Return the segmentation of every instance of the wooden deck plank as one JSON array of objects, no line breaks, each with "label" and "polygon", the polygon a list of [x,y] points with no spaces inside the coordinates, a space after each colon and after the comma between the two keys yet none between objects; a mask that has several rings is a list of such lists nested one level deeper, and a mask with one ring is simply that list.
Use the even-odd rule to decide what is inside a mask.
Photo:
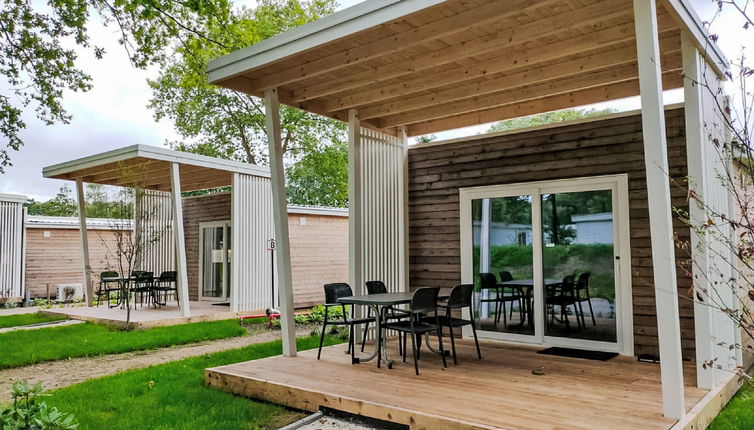
[{"label": "wooden deck plank", "polygon": [[[294,358],[273,357],[206,370],[206,381],[210,385],[239,394],[311,411],[323,406],[407,424],[413,429],[470,428],[540,429],[544,430],[624,428],[667,429],[676,421],[662,417],[659,365],[640,363],[630,357],[618,357],[606,362],[576,359],[538,354],[534,348],[483,342],[483,360],[476,360],[472,342],[459,341],[459,365],[443,369],[438,355],[424,353],[420,364],[421,376],[414,376],[412,363],[398,363],[391,371],[385,367],[377,369],[374,362],[352,366],[343,345],[325,348],[320,361],[316,361],[316,351],[307,351]],[[687,406],[692,408],[707,392],[689,385],[686,390]],[[687,382],[693,382],[693,366],[687,366]],[[541,370],[545,375],[534,375],[533,370]],[[391,348],[395,358],[398,353]]]}]

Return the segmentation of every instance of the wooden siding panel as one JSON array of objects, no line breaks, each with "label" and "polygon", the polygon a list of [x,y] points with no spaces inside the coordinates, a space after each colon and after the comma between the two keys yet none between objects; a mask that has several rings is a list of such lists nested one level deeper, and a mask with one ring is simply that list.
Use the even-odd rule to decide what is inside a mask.
[{"label": "wooden siding panel", "polygon": [[[636,114],[575,124],[432,146],[410,148],[409,154],[409,222],[410,287],[427,286],[450,287],[460,282],[459,188],[626,173],[629,180],[629,195],[635,354],[658,354],[650,240],[640,116]],[[683,184],[686,176],[684,109],[677,108],[666,111],[666,119],[673,207],[687,208],[686,196],[679,184]],[[690,278],[679,268],[678,277],[679,304],[681,319],[683,352],[685,359],[694,357],[693,305],[689,297]],[[688,240],[690,232],[682,221],[674,219],[674,229],[680,240]],[[678,251],[677,260],[680,265],[684,258],[682,251]]]}]

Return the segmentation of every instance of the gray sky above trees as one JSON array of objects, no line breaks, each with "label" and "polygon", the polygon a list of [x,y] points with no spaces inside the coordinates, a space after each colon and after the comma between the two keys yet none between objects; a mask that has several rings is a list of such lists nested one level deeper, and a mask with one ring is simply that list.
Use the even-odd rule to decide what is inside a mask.
[{"label": "gray sky above trees", "polygon": [[[145,80],[158,76],[155,69],[144,71],[133,68],[118,43],[116,29],[91,25],[90,32],[93,42],[106,48],[105,58],[97,61],[91,52],[80,51],[81,68],[92,75],[94,88],[86,93],[66,93],[64,104],[73,118],[69,125],[46,126],[31,115],[24,116],[28,128],[22,133],[25,144],[21,151],[11,153],[13,166],[8,167],[6,175],[0,175],[0,193],[19,193],[43,200],[53,197],[63,182],[42,178],[40,169],[44,166],[132,144],[144,144],[162,146],[165,141],[178,139],[169,121],[155,122],[152,111],[146,107],[152,94]],[[731,61],[739,55],[741,46],[754,46],[754,30],[744,31],[739,20],[732,20],[727,16],[721,16],[712,29],[720,35],[719,45]],[[711,0],[690,0],[702,19],[710,19],[716,7]],[[635,98],[594,105],[598,108],[611,107],[621,110],[638,109],[638,100]],[[436,134],[439,139],[474,134],[487,130],[487,125]],[[682,102],[682,92],[674,91],[666,96],[666,103]],[[340,0],[341,8],[352,6],[361,0]],[[247,1],[247,6],[253,6],[255,1]]]}]

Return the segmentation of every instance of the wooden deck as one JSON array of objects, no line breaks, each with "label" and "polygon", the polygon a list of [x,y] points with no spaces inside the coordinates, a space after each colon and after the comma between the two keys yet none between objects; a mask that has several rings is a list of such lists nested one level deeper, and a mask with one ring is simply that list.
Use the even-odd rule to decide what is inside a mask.
[{"label": "wooden deck", "polygon": [[[620,357],[604,362],[536,354],[537,349],[493,343],[482,343],[483,360],[476,360],[472,344],[462,341],[459,345],[459,365],[442,369],[439,356],[425,352],[420,363],[421,376],[414,376],[412,362],[397,364],[391,371],[384,366],[378,370],[374,362],[352,365],[343,345],[325,348],[320,361],[316,361],[316,350],[303,352],[293,359],[280,356],[206,369],[206,384],[242,395],[281,404],[301,410],[316,411],[322,406],[409,425],[411,429],[483,429],[494,428],[519,429],[668,429],[676,422],[662,416],[659,365],[636,362],[634,358]],[[687,409],[692,407],[708,392],[688,385],[686,391]],[[695,380],[693,366],[686,365],[686,384]]]}]

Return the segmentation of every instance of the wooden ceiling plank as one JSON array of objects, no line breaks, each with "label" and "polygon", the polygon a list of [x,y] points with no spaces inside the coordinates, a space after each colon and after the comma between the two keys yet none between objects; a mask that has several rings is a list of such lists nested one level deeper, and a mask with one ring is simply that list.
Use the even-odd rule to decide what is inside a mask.
[{"label": "wooden ceiling plank", "polygon": [[[484,124],[519,117],[606,101],[639,95],[639,85],[638,80],[632,80],[611,85],[592,88],[529,101],[502,106],[482,111],[455,115],[408,126],[407,131],[409,136],[416,136],[469,126]],[[683,79],[680,73],[663,73],[663,89],[679,88],[683,86]]]},{"label": "wooden ceiling plank", "polygon": [[[582,52],[634,40],[635,28],[633,24],[626,24],[604,30],[541,46],[529,47],[463,68],[432,74],[430,79],[425,75],[368,90],[326,101],[318,108],[326,112],[362,107],[393,98],[404,97],[411,94],[432,90],[443,86],[485,77],[493,74],[516,70],[528,69],[531,65],[576,55]],[[664,26],[662,31],[674,31]]]},{"label": "wooden ceiling plank", "polygon": [[[581,90],[636,79],[638,75],[638,65],[634,63],[597,71],[561,78],[509,90],[447,103],[439,102],[434,106],[394,115],[388,116],[379,120],[379,124],[384,127],[391,127],[423,122],[438,118],[446,117],[450,114],[459,114],[477,111],[539,98],[552,96],[556,94]],[[665,70],[676,72],[682,68],[680,52],[667,57],[668,62],[662,62]]]},{"label": "wooden ceiling plank", "polygon": [[424,25],[348,49],[343,50],[317,59],[299,64],[285,70],[280,70],[253,80],[253,88],[258,91],[280,86],[333,71],[346,66],[357,64],[389,54],[430,40],[463,32],[468,27],[480,26],[510,16],[518,14],[530,8],[537,7],[556,0],[535,1],[529,0],[499,0],[439,19]]},{"label": "wooden ceiling plank", "polygon": [[[632,45],[612,50],[567,60],[560,63],[543,65],[534,68],[530,67],[515,73],[509,73],[495,78],[478,80],[473,82],[415,96],[407,100],[396,99],[380,104],[368,105],[358,110],[360,118],[369,119],[392,115],[438,104],[491,93],[519,87],[523,84],[530,85],[554,79],[563,78],[576,74],[600,70],[622,64],[630,64],[636,62],[636,49]],[[676,34],[662,39],[663,53],[677,52],[680,45],[680,39]]]},{"label": "wooden ceiling plank", "polygon": [[[501,49],[508,49],[512,46],[558,33],[575,26],[586,26],[613,17],[623,16],[632,13],[630,8],[618,6],[614,0],[604,0],[595,5],[550,17],[524,25],[465,41],[447,48],[438,49],[412,58],[370,68],[362,72],[344,76],[344,78],[330,82],[309,86],[293,92],[291,101],[297,103],[361,87],[367,83],[373,83],[375,79],[385,80],[417,72],[456,61],[460,58],[469,57]],[[609,3],[616,7],[605,6]]]}]

